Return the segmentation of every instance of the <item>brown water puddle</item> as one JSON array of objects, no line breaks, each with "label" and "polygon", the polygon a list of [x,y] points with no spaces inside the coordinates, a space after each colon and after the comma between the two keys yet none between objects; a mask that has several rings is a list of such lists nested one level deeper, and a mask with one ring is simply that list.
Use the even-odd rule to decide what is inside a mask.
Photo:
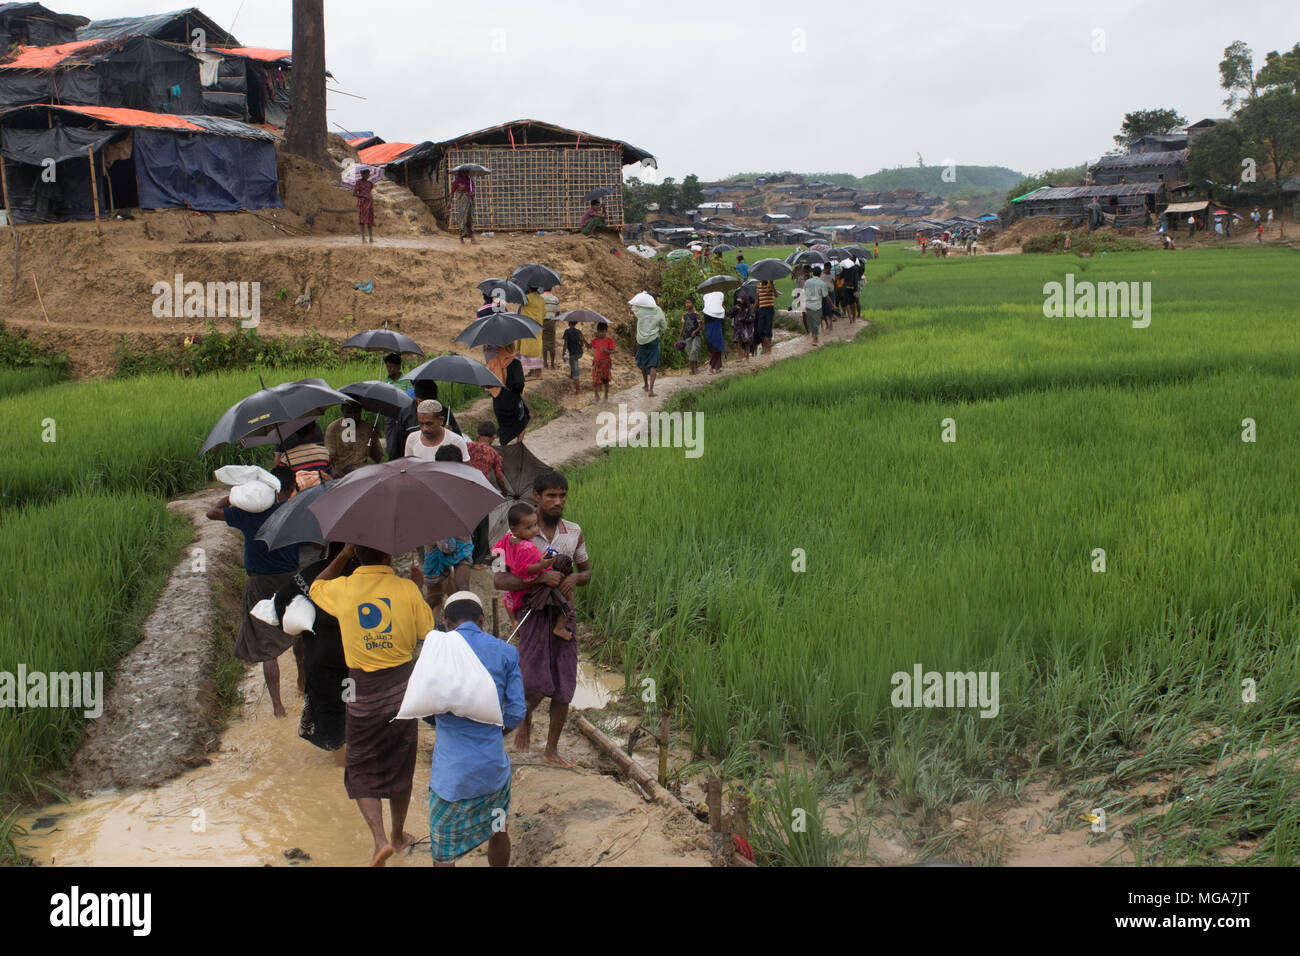
[{"label": "brown water puddle", "polygon": [[[295,670],[290,653],[281,657],[282,691],[291,717],[274,719],[259,667],[251,669],[241,685],[246,705],[222,737],[221,751],[213,755],[210,764],[185,773],[157,789],[127,793],[106,792],[65,804],[53,804],[18,821],[28,834],[15,840],[19,851],[43,865],[85,866],[358,865],[368,862],[373,846],[356,805],[348,799],[342,783],[343,770],[334,764],[333,756],[297,737],[299,697],[293,686]],[[428,865],[427,785],[434,737],[433,729],[421,720],[414,790],[406,830],[426,843],[412,854],[400,854],[389,861],[390,866]],[[623,675],[601,670],[583,660],[573,707],[582,709],[603,707],[623,686]],[[310,863],[286,858],[285,853],[298,849],[310,856]],[[486,865],[481,849],[464,862],[468,865]]]}]

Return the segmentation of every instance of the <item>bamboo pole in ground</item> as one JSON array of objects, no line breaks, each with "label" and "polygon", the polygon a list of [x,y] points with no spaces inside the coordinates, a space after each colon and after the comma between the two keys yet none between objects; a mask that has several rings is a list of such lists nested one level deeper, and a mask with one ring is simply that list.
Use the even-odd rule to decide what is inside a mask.
[{"label": "bamboo pole in ground", "polygon": [[670,735],[670,718],[668,709],[665,705],[661,712],[659,735],[659,753],[658,782],[661,787],[667,787],[667,777],[668,751]]},{"label": "bamboo pole in ground", "polygon": [[110,216],[111,220],[116,217],[114,195],[111,182],[107,172],[107,166],[104,160],[104,154],[102,149],[100,156],[101,160],[100,169],[106,185]]},{"label": "bamboo pole in ground", "polygon": [[40,291],[38,282],[35,273],[33,273],[32,277],[35,289],[46,323],[49,324],[50,320],[44,306]]},{"label": "bamboo pole in ground", "polygon": [[579,731],[596,746],[599,751],[609,757],[632,780],[647,799],[667,808],[672,808],[682,806],[668,791],[658,787],[648,773],[612,740],[597,728],[580,713],[574,712],[574,720]]},{"label": "bamboo pole in ground", "polygon": [[94,156],[93,147],[88,146],[87,149],[92,190],[93,211],[95,221],[99,223],[99,197],[98,184],[94,160]]}]

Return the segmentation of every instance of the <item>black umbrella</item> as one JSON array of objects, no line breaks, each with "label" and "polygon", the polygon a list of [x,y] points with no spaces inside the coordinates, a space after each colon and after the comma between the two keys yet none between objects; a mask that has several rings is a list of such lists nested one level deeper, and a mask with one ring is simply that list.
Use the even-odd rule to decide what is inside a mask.
[{"label": "black umbrella", "polygon": [[530,263],[519,267],[511,275],[510,280],[523,289],[535,288],[541,290],[551,289],[561,284],[561,279],[558,273],[546,266],[534,263]]},{"label": "black umbrella", "polygon": [[749,279],[741,285],[737,291],[738,296],[742,293],[746,293],[752,298],[757,300],[757,293],[759,280],[755,279]]},{"label": "black umbrella", "polygon": [[458,174],[463,173],[469,176],[490,174],[490,169],[479,164],[473,163],[464,163],[453,168],[450,172]]},{"label": "black umbrella", "polygon": [[262,524],[254,539],[264,542],[270,550],[306,543],[317,543],[322,544],[326,541],[317,518],[307,506],[333,487],[336,482],[326,482],[298,492],[288,501],[280,505]]},{"label": "black umbrella", "polygon": [[739,276],[714,275],[706,279],[697,286],[697,293],[704,293],[720,291],[725,292],[739,287],[741,283]]},{"label": "black umbrella", "polygon": [[711,254],[715,254],[723,252],[735,251],[737,247],[725,243],[721,243],[712,247]]},{"label": "black umbrella", "polygon": [[501,301],[522,305],[526,304],[527,298],[525,290],[515,283],[509,280],[501,278],[488,278],[478,284],[477,288],[481,293],[497,298]]},{"label": "black umbrella", "polygon": [[504,346],[522,339],[535,338],[540,334],[541,326],[528,317],[517,313],[495,312],[485,317],[476,320],[464,329],[455,341],[473,347],[488,345]]},{"label": "black umbrella", "polygon": [[343,386],[338,390],[364,409],[394,419],[411,404],[411,400],[406,391],[387,381],[369,380]]},{"label": "black umbrella", "polygon": [[328,408],[349,401],[349,397],[333,389],[322,378],[301,380],[263,389],[235,404],[224,413],[210,432],[201,449],[200,454],[220,446],[233,443],[250,435],[262,435],[275,432],[282,438],[282,432],[277,426],[305,417],[315,417]]},{"label": "black umbrella", "polygon": [[767,258],[758,261],[751,267],[749,273],[752,278],[765,281],[772,281],[788,277],[793,273],[789,265],[775,258]]},{"label": "black umbrella", "polygon": [[388,353],[413,354],[421,356],[425,354],[422,348],[410,338],[400,333],[387,329],[372,329],[355,334],[341,345],[345,348],[351,347],[372,351],[380,351]]},{"label": "black umbrella", "polygon": [[795,257],[794,264],[799,265],[824,265],[829,261],[825,255],[819,251],[810,249],[800,253]]},{"label": "black umbrella", "polygon": [[588,202],[600,199],[608,195],[612,194],[615,190],[609,187],[599,187],[589,191],[583,199]]},{"label": "black umbrella", "polygon": [[344,541],[374,548],[389,554],[399,554],[440,538],[469,536],[482,518],[504,500],[476,467],[462,463],[403,458],[380,464],[364,466],[332,484],[331,490],[307,505],[317,518],[324,536],[329,540]]},{"label": "black umbrella", "polygon": [[422,364],[409,372],[407,377],[412,381],[427,380],[491,387],[502,387],[503,383],[483,364],[469,357],[457,354],[449,354],[436,357]]},{"label": "black umbrella", "polygon": [[844,248],[854,255],[856,259],[865,260],[869,260],[875,257],[871,251],[860,245],[849,245]]},{"label": "black umbrella", "polygon": [[[240,444],[245,448],[250,448],[278,444],[281,440],[274,430],[266,434],[256,435],[250,435],[240,439]],[[315,416],[308,416],[285,423],[281,423],[277,430],[285,436],[291,436],[307,425],[315,422]]]},{"label": "black umbrella", "polygon": [[608,319],[599,313],[585,309],[577,309],[561,314],[556,317],[556,322],[600,323],[601,322],[609,323]]},{"label": "black umbrella", "polygon": [[844,248],[831,248],[825,252],[826,258],[837,261],[854,258],[853,253]]}]

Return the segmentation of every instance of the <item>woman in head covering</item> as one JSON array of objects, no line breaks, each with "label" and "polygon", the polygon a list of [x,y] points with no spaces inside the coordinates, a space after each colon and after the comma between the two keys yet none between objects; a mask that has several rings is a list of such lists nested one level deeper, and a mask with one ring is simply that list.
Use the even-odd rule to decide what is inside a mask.
[{"label": "woman in head covering", "polygon": [[[467,239],[473,244],[478,244],[473,234],[472,225],[472,218],[475,188],[472,177],[465,172],[459,172],[454,179],[451,188],[452,200],[461,203],[463,210],[459,234],[462,243]],[[456,196],[464,197],[457,201]]]},{"label": "woman in head covering", "polygon": [[504,384],[504,388],[488,388],[493,397],[493,409],[497,421],[499,446],[504,446],[522,434],[530,418],[530,413],[522,397],[525,386],[525,378],[521,363],[516,356],[513,344],[500,347],[489,367]]},{"label": "woman in head covering", "polygon": [[725,348],[723,321],[725,314],[723,307],[723,295],[720,291],[705,294],[704,315],[705,319],[704,332],[709,354],[710,375],[720,373],[722,366],[722,358]]}]

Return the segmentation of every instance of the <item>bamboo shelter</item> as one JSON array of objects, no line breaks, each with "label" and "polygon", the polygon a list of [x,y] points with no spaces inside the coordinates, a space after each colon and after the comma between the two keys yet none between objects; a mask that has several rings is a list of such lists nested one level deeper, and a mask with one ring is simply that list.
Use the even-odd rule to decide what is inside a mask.
[{"label": "bamboo shelter", "polygon": [[452,169],[464,163],[478,163],[492,172],[475,180],[474,225],[477,230],[527,231],[577,229],[587,205],[586,194],[602,187],[610,191],[603,199],[608,226],[618,229],[626,223],[622,192],[623,166],[633,163],[656,166],[654,156],[630,144],[533,120],[518,120],[437,144],[435,181],[437,195],[422,195],[439,218],[448,219]]}]

